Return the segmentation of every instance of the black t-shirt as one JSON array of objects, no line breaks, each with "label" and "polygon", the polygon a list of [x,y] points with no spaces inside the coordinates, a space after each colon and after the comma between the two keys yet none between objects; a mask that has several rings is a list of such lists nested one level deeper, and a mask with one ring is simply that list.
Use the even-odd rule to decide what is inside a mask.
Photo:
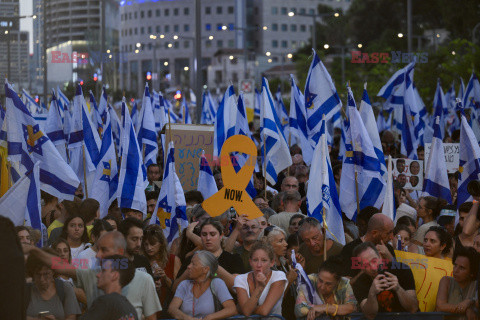
[{"label": "black t-shirt", "polygon": [[134,255],[133,258],[133,264],[134,268],[147,273],[153,277],[153,274],[151,266],[149,261],[145,256],[139,255]]},{"label": "black t-shirt", "polygon": [[[402,289],[406,291],[411,290],[415,290],[415,283],[413,274],[408,265],[398,263],[393,270],[391,264],[384,271],[392,274],[396,276]],[[395,292],[390,290],[388,291],[383,291],[377,295],[378,306],[379,308],[378,312],[407,312],[401,305]],[[368,297],[369,291],[372,284],[373,280],[369,275],[362,274],[353,285],[354,294],[359,304]]]},{"label": "black t-shirt", "polygon": [[78,319],[82,320],[138,320],[137,313],[133,305],[129,302],[127,298],[118,293],[111,293],[99,297],[93,301],[92,305],[89,309],[84,315]]},{"label": "black t-shirt", "polygon": [[[352,268],[355,264],[352,258],[355,247],[364,242],[359,238],[358,238],[344,246],[340,255],[342,259],[343,263],[343,267],[342,276],[350,277],[354,277],[360,272],[360,268]],[[386,243],[386,246],[394,258],[395,254],[393,247]]]},{"label": "black t-shirt", "polygon": [[[243,262],[239,254],[233,254],[226,251],[223,251],[221,255],[217,259],[219,265],[231,274],[241,274],[245,273]],[[185,262],[181,267],[178,273],[177,278],[181,276],[186,270],[191,261],[192,257],[192,256],[186,258]]]}]

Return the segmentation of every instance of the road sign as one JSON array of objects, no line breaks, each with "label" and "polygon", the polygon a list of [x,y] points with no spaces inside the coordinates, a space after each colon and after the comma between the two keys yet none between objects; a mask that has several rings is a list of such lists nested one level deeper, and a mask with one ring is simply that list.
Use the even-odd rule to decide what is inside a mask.
[{"label": "road sign", "polygon": [[246,108],[248,121],[252,121],[253,120],[254,108],[254,100],[255,96],[254,95],[255,83],[254,79],[243,79],[239,81],[239,91],[243,92],[244,102]]}]

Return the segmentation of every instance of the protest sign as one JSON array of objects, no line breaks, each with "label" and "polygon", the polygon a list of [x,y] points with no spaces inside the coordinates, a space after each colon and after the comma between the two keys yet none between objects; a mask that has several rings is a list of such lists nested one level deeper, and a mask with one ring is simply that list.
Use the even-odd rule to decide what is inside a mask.
[{"label": "protest sign", "polygon": [[[445,156],[445,160],[448,173],[455,173],[459,168],[459,143],[443,143]],[[425,161],[428,161],[428,158],[430,153],[431,147],[431,143],[425,143]]]},{"label": "protest sign", "polygon": [[419,254],[395,250],[395,254],[396,260],[409,266],[413,274],[420,312],[431,312],[435,311],[437,292],[441,278],[445,276],[452,276],[453,268],[451,260],[447,260],[429,257]]},{"label": "protest sign", "polygon": [[206,155],[213,155],[213,149],[214,127],[210,125],[175,124],[171,124],[171,138],[169,131],[169,125],[166,126],[165,135],[166,142],[167,144],[170,138],[174,142],[175,150],[175,169],[183,188],[184,192],[192,190],[196,190],[199,173],[199,164],[202,151],[204,149]]},{"label": "protest sign", "polygon": [[393,174],[394,180],[396,180],[400,183],[401,187],[405,189],[418,190],[423,190],[423,161],[419,160],[401,159],[392,159],[393,165]]}]

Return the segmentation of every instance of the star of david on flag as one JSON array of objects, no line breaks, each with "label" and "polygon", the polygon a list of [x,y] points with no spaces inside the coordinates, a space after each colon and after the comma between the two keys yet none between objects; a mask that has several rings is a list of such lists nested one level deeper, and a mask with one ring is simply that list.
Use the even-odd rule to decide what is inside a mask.
[{"label": "star of david on flag", "polygon": [[101,178],[99,179],[101,180],[109,183],[111,178],[111,160],[107,161],[103,161],[104,168],[103,170],[103,174]]},{"label": "star of david on flag", "polygon": [[33,125],[26,125],[22,124],[23,133],[26,143],[27,147],[27,151],[31,154],[33,152],[35,152],[40,155],[43,155],[42,148],[42,146],[48,139],[45,137],[40,129],[38,124],[31,126]]}]

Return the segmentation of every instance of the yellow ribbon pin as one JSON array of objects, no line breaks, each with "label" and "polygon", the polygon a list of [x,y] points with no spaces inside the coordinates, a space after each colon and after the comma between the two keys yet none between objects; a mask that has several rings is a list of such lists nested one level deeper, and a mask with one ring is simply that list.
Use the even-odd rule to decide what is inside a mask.
[{"label": "yellow ribbon pin", "polygon": [[236,173],[230,157],[230,152],[240,152],[256,158],[257,152],[256,147],[252,140],[246,136],[240,135],[234,135],[226,140],[222,147],[221,154],[221,171],[224,187],[212,196],[205,200],[202,205],[204,209],[210,216],[215,217],[222,214],[231,207],[234,207],[239,215],[247,215],[249,219],[254,219],[263,215],[245,190],[253,174],[255,164],[249,161]]}]

